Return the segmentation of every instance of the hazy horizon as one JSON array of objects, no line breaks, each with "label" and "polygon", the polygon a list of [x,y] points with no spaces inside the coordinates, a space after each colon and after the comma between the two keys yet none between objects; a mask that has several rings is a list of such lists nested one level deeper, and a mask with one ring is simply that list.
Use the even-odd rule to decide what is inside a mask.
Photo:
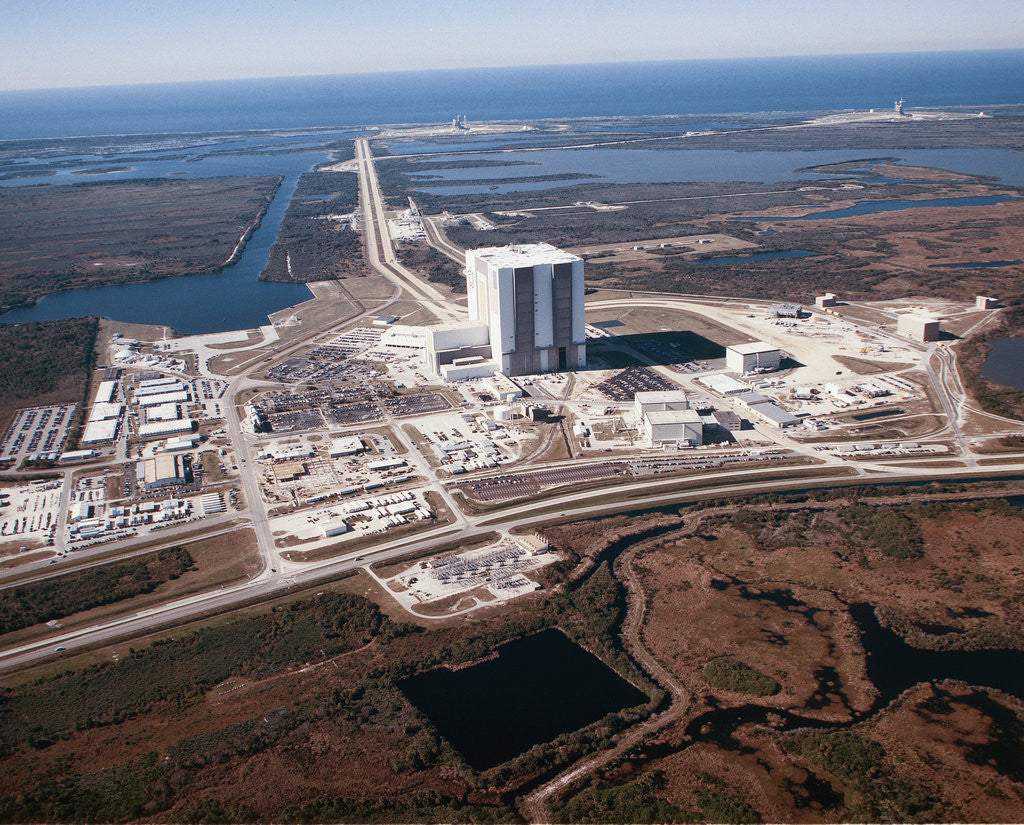
[{"label": "hazy horizon", "polygon": [[456,67],[427,67],[419,69],[370,70],[359,72],[334,72],[218,77],[190,80],[143,81],[115,83],[77,84],[63,86],[31,87],[12,89],[0,89],[0,93],[38,92],[127,87],[200,85],[222,83],[326,78],[418,74],[476,71],[491,71],[508,69],[579,68],[589,66],[603,66],[684,63],[779,61],[836,57],[889,57],[905,55],[938,55],[1019,52],[1024,52],[1024,47],[1018,48],[986,49],[886,51],[880,52],[842,52],[815,54],[767,55],[720,58],[690,58],[638,60],[591,61],[566,63],[509,64]]},{"label": "hazy horizon", "polygon": [[683,5],[665,0],[641,0],[627,5],[615,0],[575,0],[557,5],[541,0],[471,4],[458,0],[439,0],[426,8],[414,0],[395,0],[384,10],[320,0],[258,0],[242,9],[190,0],[170,4],[141,0],[126,4],[112,0],[78,4],[65,0],[8,0],[0,33],[0,52],[6,56],[0,91],[12,91],[179,82],[194,82],[484,68],[838,55],[1017,50],[1024,47],[1024,6],[1015,0],[991,0],[980,15],[975,5],[958,0],[926,0],[897,8],[881,0],[842,0],[824,5],[805,0],[779,0],[771,5],[749,0],[691,0]]}]

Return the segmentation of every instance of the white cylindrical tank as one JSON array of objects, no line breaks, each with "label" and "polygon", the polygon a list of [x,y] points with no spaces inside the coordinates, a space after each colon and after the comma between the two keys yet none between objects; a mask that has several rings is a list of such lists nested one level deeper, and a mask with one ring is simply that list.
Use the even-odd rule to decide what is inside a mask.
[{"label": "white cylindrical tank", "polygon": [[511,406],[505,405],[501,405],[493,408],[493,416],[496,421],[510,421],[512,418],[512,410]]}]

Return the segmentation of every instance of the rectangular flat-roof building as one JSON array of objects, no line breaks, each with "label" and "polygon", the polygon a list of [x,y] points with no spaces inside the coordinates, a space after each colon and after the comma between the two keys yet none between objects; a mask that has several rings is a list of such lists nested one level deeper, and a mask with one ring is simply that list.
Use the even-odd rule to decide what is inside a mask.
[{"label": "rectangular flat-roof building", "polygon": [[724,374],[715,374],[702,377],[697,380],[703,384],[716,394],[725,397],[742,394],[750,391],[750,386],[730,376],[723,373]]},{"label": "rectangular flat-roof building", "polygon": [[88,420],[92,422],[119,418],[123,410],[124,405],[114,402],[97,402],[91,408]]},{"label": "rectangular flat-roof building", "polygon": [[640,422],[646,412],[670,410],[687,410],[689,406],[685,392],[681,390],[670,390],[668,391],[659,391],[637,392],[634,396],[634,411],[635,421]]},{"label": "rectangular flat-roof building", "polygon": [[177,404],[171,403],[149,406],[145,408],[145,418],[146,422],[163,421],[170,421],[177,420],[180,416],[180,410]]},{"label": "rectangular flat-roof building", "polygon": [[115,441],[120,421],[119,417],[101,420],[91,421],[86,424],[80,442],[81,445],[96,444]]},{"label": "rectangular flat-roof building", "polygon": [[365,447],[361,439],[357,436],[348,436],[350,437],[337,438],[332,441],[329,447],[329,457],[335,458],[353,455],[363,452]]},{"label": "rectangular flat-roof building", "polygon": [[646,412],[641,422],[645,440],[652,446],[669,443],[699,446],[703,443],[703,422],[696,411],[687,409],[679,410],[666,409]]},{"label": "rectangular flat-roof building", "polygon": [[914,313],[900,314],[897,321],[897,333],[918,342],[930,342],[939,340],[941,330],[939,320],[925,315]]},{"label": "rectangular flat-roof building", "polygon": [[112,380],[106,380],[100,382],[95,400],[96,403],[107,403],[111,402],[116,388],[117,382]]},{"label": "rectangular flat-roof building", "polygon": [[178,455],[163,454],[144,461],[144,485],[150,489],[186,483],[183,458]]},{"label": "rectangular flat-roof building", "polygon": [[779,349],[765,342],[752,342],[748,343],[733,345],[726,348],[726,364],[728,369],[740,374],[778,370],[781,364],[781,353]]},{"label": "rectangular flat-roof building", "polygon": [[136,402],[143,407],[153,406],[171,403],[186,403],[188,400],[188,393],[184,390],[175,390],[175,391],[159,393],[140,397],[136,396]]},{"label": "rectangular flat-roof building", "polygon": [[586,367],[586,336],[584,318],[584,272],[582,259],[545,243],[475,249],[466,251],[466,268],[469,319],[488,326],[492,358],[502,373],[513,376]]},{"label": "rectangular flat-roof building", "polygon": [[143,439],[159,438],[186,432],[191,432],[193,428],[193,421],[189,419],[179,419],[171,421],[159,421],[149,422],[138,427],[138,436]]},{"label": "rectangular flat-roof building", "polygon": [[766,403],[756,404],[749,408],[750,412],[771,424],[781,429],[795,425],[800,422],[801,419],[773,403],[765,402]]}]

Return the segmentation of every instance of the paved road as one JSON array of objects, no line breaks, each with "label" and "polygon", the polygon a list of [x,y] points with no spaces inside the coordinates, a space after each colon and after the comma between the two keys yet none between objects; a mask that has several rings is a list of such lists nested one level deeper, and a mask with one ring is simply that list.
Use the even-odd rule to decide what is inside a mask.
[{"label": "paved road", "polygon": [[386,278],[400,286],[432,312],[444,323],[465,320],[466,309],[445,296],[400,264],[396,258],[386,216],[386,212],[368,142],[363,138],[355,142],[356,159],[358,163],[361,200],[364,212],[367,237],[367,250],[371,266]]}]

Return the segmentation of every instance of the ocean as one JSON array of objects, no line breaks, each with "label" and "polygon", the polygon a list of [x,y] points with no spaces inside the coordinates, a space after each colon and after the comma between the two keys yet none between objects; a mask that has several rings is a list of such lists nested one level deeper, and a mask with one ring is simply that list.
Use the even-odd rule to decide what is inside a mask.
[{"label": "ocean", "polygon": [[78,136],[344,127],[384,123],[436,123],[464,113],[469,120],[491,120],[755,112],[798,112],[889,107],[900,96],[909,107],[965,106],[982,108],[1024,102],[1024,50],[985,51],[651,62],[386,73],[0,92],[0,140]]}]

